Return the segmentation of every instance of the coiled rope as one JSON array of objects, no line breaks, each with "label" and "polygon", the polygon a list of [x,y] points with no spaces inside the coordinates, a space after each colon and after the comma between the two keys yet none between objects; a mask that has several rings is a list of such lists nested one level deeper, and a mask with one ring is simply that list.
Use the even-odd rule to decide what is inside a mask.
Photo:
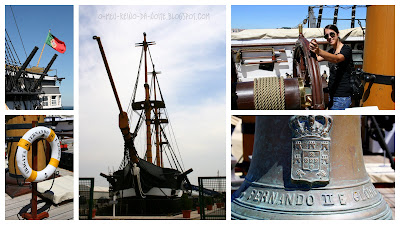
[{"label": "coiled rope", "polygon": [[254,78],[254,104],[256,110],[285,110],[285,90],[284,81],[283,77],[265,77],[261,78]]}]

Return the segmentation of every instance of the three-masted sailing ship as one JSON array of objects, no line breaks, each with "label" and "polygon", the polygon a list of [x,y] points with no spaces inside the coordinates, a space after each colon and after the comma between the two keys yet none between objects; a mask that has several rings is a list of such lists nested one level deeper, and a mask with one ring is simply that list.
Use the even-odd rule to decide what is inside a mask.
[{"label": "three-masted sailing ship", "polygon": [[[129,120],[130,116],[122,108],[106,57],[103,48],[100,37],[94,36],[93,39],[97,40],[100,50],[110,81],[119,110],[119,125],[124,141],[124,156],[118,170],[109,174],[100,173],[100,175],[106,178],[110,186],[110,196],[116,196],[120,211],[120,215],[136,214],[140,211],[145,214],[156,209],[156,214],[165,213],[170,213],[175,210],[173,206],[183,193],[191,191],[192,186],[186,176],[193,170],[184,171],[168,139],[166,126],[169,122],[168,115],[165,106],[165,102],[163,98],[157,76],[151,56],[149,46],[155,44],[155,42],[146,42],[146,33],[143,33],[144,37],[143,42],[137,43],[135,47],[141,47],[142,51],[138,73],[132,97],[127,112],[133,113],[136,112],[139,117],[135,129],[131,133]],[[146,149],[144,157],[140,157],[135,146],[135,140],[142,125],[145,125],[146,135]],[[144,67],[144,83],[145,99],[142,101],[136,101],[136,95],[142,63]],[[153,71],[148,72],[148,54],[150,57]],[[172,168],[166,168],[164,164],[166,158]],[[141,209],[138,210],[134,205],[139,202],[142,204]],[[156,157],[153,157],[153,148],[155,148]],[[142,203],[148,204],[145,208]]]}]

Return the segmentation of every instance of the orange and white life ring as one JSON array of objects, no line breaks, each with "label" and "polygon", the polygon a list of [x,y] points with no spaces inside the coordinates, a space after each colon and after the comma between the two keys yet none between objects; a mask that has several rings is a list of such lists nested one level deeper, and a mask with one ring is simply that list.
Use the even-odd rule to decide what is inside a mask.
[{"label": "orange and white life ring", "polygon": [[[55,171],[58,166],[61,156],[61,151],[60,144],[59,140],[54,131],[49,128],[45,127],[35,127],[26,132],[19,142],[16,157],[16,161],[19,169],[21,173],[28,181],[33,182],[39,182],[44,180],[50,177]],[[28,152],[32,143],[36,140],[41,138],[46,139],[49,143],[51,147],[51,158],[49,163],[44,169],[40,171],[36,171],[31,168],[28,162]]]}]

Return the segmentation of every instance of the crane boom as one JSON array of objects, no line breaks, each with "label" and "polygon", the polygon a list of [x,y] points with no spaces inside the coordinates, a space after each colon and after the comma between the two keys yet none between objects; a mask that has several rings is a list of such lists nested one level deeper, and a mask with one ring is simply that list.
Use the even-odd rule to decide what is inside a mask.
[{"label": "crane boom", "polygon": [[123,111],[114,82],[112,76],[107,60],[101,41],[99,36],[93,36],[93,39],[97,41],[103,60],[113,91],[118,107],[120,112],[119,117],[119,127],[123,135],[125,146],[129,151],[131,161],[136,163],[138,160],[137,152],[134,146],[133,140],[132,136],[130,132],[129,121],[127,113]]}]

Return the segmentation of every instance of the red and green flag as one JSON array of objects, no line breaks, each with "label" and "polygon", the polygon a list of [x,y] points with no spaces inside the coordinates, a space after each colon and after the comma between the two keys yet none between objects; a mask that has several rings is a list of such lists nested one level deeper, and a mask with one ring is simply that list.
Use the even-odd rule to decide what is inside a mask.
[{"label": "red and green flag", "polygon": [[61,53],[64,53],[66,51],[66,47],[65,43],[57,38],[49,32],[46,40],[46,44],[48,45],[57,51]]}]

